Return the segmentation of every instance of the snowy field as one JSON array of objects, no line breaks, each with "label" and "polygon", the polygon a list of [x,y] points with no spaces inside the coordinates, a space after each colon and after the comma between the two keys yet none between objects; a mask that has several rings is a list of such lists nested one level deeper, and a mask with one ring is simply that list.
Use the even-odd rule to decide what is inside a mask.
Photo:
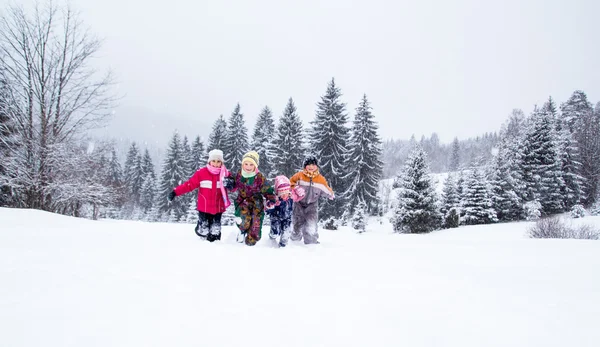
[{"label": "snowy field", "polygon": [[[531,240],[524,235],[528,223],[466,227],[424,235],[392,235],[390,225],[371,223],[369,232],[360,235],[348,230],[322,231],[320,246],[293,243],[286,249],[271,248],[267,237],[252,248],[235,242],[234,228],[225,228],[223,241],[209,244],[196,238],[192,225],[78,219],[37,211],[0,208],[0,346],[87,346],[412,346],[600,346],[600,241],[568,240]],[[600,217],[586,217],[582,221],[600,226]]]}]

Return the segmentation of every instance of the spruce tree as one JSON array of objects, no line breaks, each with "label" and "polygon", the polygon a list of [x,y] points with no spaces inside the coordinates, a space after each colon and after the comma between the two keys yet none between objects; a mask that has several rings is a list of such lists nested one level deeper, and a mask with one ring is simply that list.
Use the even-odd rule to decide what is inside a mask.
[{"label": "spruce tree", "polygon": [[378,205],[378,199],[379,183],[383,170],[383,163],[381,159],[382,151],[382,143],[377,132],[378,128],[373,115],[366,95],[364,95],[359,106],[356,110],[356,113],[352,128],[352,134],[349,145],[350,151],[349,157],[351,164],[346,178],[350,183],[346,192],[344,198],[348,203],[348,209],[352,213],[357,206],[363,201],[366,205],[368,213],[375,213]]},{"label": "spruce tree", "polygon": [[496,212],[498,220],[506,222],[520,220],[525,218],[524,211],[522,207],[523,203],[519,194],[520,189],[519,178],[515,163],[511,157],[511,153],[508,148],[508,139],[505,139],[500,146],[492,167],[491,182],[491,191],[490,193],[493,207]]},{"label": "spruce tree", "polygon": [[[225,120],[223,115],[220,115],[213,125],[212,130],[209,136],[207,148],[207,152],[215,149],[224,150],[227,136],[227,123]],[[230,163],[226,163],[229,167]],[[205,158],[207,159],[207,155]]]},{"label": "spruce tree", "polygon": [[462,203],[462,209],[464,212],[463,220],[465,225],[472,225],[493,223],[498,221],[496,213],[493,207],[492,201],[490,197],[486,186],[487,182],[480,169],[473,169],[467,178],[464,196]]},{"label": "spruce tree", "polygon": [[136,143],[134,141],[130,147],[127,155],[123,171],[124,177],[124,182],[129,196],[127,200],[133,203],[133,207],[139,203],[141,186],[144,178],[142,170],[142,166],[141,155]]},{"label": "spruce tree", "polygon": [[170,204],[166,198],[169,193],[177,186],[187,179],[186,164],[182,148],[182,144],[179,133],[175,132],[169,144],[166,154],[165,160],[163,164],[158,194],[159,194],[158,205],[159,210],[170,217],[173,217],[175,221],[179,220],[181,216],[185,214],[188,206],[189,200],[175,198]]},{"label": "spruce tree", "polygon": [[583,178],[583,192],[584,190],[583,203],[587,206],[592,205],[598,194],[598,187],[600,180],[600,135],[600,115],[598,110],[594,111],[592,104],[588,101],[587,96],[583,91],[578,90],[574,92],[567,102],[561,105],[561,116],[568,126],[574,140],[577,144],[580,164],[579,173]]},{"label": "spruce tree", "polygon": [[260,158],[260,169],[266,176],[270,178],[274,177],[273,172],[273,167],[270,149],[275,131],[275,125],[272,113],[269,107],[265,106],[259,115],[257,122],[254,129],[252,140],[252,149],[258,153]]},{"label": "spruce tree", "polygon": [[452,144],[452,153],[451,153],[449,169],[452,173],[458,170],[460,166],[460,146],[458,138],[455,137]]},{"label": "spruce tree", "polygon": [[141,190],[140,203],[140,208],[146,216],[150,211],[152,209],[155,198],[156,184],[156,180],[155,176],[153,172],[147,172],[144,179]]},{"label": "spruce tree", "polygon": [[562,176],[561,163],[558,148],[558,140],[556,135],[555,124],[550,113],[536,107],[530,121],[530,125],[524,138],[522,150],[521,163],[521,167],[525,189],[524,195],[525,201],[539,201],[542,205],[544,214],[552,214],[564,211],[564,205],[561,194],[564,183]]},{"label": "spruce tree", "polygon": [[328,180],[332,189],[336,192],[337,199],[332,201],[328,200],[320,205],[320,211],[324,219],[331,217],[337,217],[342,215],[346,203],[342,197],[342,193],[346,191],[348,183],[345,178],[349,163],[348,154],[349,130],[347,126],[348,119],[345,109],[346,105],[340,100],[341,94],[341,90],[336,86],[334,78],[328,85],[326,92],[317,105],[317,109],[315,119],[311,122],[312,126],[310,133],[310,139],[311,151],[319,160],[320,171]]},{"label": "spruce tree", "polygon": [[398,195],[398,204],[394,212],[393,225],[395,231],[409,233],[426,233],[437,229],[441,226],[442,218],[437,205],[437,197],[433,181],[430,175],[427,156],[424,150],[418,145],[410,155],[403,170],[401,186]]},{"label": "spruce tree", "polygon": [[302,168],[305,155],[305,149],[303,143],[303,137],[304,131],[302,122],[299,117],[292,98],[290,98],[281,117],[278,122],[271,148],[274,175],[283,175],[290,177]]},{"label": "spruce tree", "polygon": [[146,148],[143,155],[142,159],[141,168],[145,180],[145,176],[149,175],[154,178],[156,178],[154,165],[148,149]]},{"label": "spruce tree", "polygon": [[205,166],[206,164],[206,157],[204,145],[199,135],[195,137],[195,138],[192,144],[191,153],[192,161],[190,165],[193,169],[195,171]]},{"label": "spruce tree", "polygon": [[352,216],[352,225],[353,229],[358,231],[360,234],[366,231],[367,222],[368,216],[368,208],[364,201],[360,201],[356,207],[353,215]]},{"label": "spruce tree", "polygon": [[110,186],[117,188],[121,187],[123,183],[123,175],[120,163],[114,147],[111,150],[111,155],[109,163],[109,174],[107,182]]},{"label": "spruce tree", "polygon": [[445,218],[449,211],[453,208],[458,208],[460,205],[460,197],[457,185],[457,181],[453,174],[449,174],[446,178],[444,182],[442,193],[442,203],[440,211],[445,220]]},{"label": "spruce tree", "polygon": [[245,125],[244,116],[241,112],[239,102],[236,106],[229,119],[227,131],[223,148],[225,163],[233,173],[241,169],[241,161],[244,154],[248,152],[249,148],[248,137],[248,131]]},{"label": "spruce tree", "polygon": [[566,210],[570,210],[572,207],[581,203],[584,197],[583,186],[583,178],[580,174],[581,170],[581,164],[579,158],[579,149],[577,144],[567,126],[565,122],[562,118],[557,118],[556,123],[556,128],[558,139],[558,145],[563,183],[561,193]]}]

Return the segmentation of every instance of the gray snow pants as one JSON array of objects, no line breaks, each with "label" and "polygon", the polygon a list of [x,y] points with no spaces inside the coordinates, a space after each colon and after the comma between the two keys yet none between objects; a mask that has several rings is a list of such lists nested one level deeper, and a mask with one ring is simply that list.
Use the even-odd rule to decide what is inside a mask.
[{"label": "gray snow pants", "polygon": [[294,241],[298,241],[304,238],[304,244],[313,244],[318,242],[318,224],[317,226],[318,218],[318,201],[304,206],[300,203],[294,203],[293,208],[293,230],[290,238]]}]

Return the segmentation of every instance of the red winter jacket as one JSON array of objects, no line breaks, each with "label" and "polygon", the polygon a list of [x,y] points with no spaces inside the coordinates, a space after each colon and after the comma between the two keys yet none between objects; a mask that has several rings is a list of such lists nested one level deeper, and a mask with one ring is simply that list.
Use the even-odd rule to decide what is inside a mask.
[{"label": "red winter jacket", "polygon": [[222,195],[221,188],[221,183],[219,180],[219,175],[213,175],[205,166],[204,168],[197,170],[189,180],[178,186],[174,189],[176,196],[179,196],[190,192],[198,188],[197,210],[203,212],[211,214],[223,213],[225,210],[225,206]]}]

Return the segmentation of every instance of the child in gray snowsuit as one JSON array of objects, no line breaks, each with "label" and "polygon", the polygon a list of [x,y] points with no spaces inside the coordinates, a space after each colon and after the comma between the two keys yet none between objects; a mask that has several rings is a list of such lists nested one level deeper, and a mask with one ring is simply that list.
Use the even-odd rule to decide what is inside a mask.
[{"label": "child in gray snowsuit", "polygon": [[318,199],[322,196],[334,199],[334,193],[328,184],[326,179],[319,173],[318,164],[316,157],[310,156],[304,162],[304,170],[297,173],[289,180],[292,188],[292,198],[294,199],[293,214],[293,230],[291,234],[291,240],[298,241],[304,238],[304,244],[313,244],[318,243]]}]

